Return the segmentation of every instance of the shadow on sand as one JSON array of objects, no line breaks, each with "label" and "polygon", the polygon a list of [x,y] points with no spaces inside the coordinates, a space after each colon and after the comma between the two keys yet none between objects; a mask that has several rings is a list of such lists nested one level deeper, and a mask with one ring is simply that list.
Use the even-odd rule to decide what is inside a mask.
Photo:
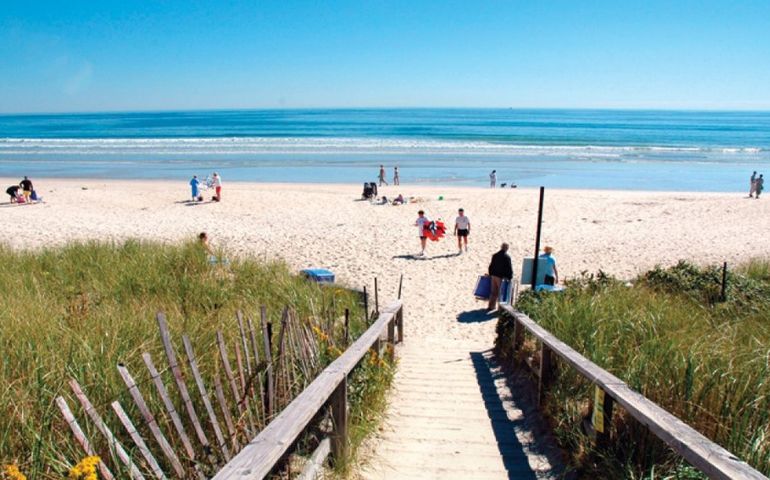
[{"label": "shadow on sand", "polygon": [[481,323],[493,320],[496,320],[498,316],[496,312],[492,314],[488,314],[488,310],[485,308],[479,308],[479,309],[462,312],[456,316],[458,323]]},{"label": "shadow on sand", "polygon": [[434,255],[435,256],[428,255],[422,256],[415,254],[406,254],[393,256],[392,259],[418,260],[434,260],[439,259],[452,258],[456,257],[460,255],[460,253],[448,253],[450,254]]}]

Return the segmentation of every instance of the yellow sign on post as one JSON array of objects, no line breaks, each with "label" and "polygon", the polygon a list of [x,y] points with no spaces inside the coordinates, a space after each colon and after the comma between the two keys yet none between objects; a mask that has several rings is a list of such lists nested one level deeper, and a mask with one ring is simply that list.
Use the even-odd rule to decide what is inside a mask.
[{"label": "yellow sign on post", "polygon": [[599,386],[595,386],[595,391],[593,411],[593,427],[595,432],[600,433],[604,433],[604,401],[605,393]]}]

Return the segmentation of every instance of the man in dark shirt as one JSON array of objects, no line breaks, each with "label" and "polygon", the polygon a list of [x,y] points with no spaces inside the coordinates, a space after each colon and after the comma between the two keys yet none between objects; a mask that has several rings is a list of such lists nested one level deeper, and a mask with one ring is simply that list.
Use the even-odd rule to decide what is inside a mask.
[{"label": "man in dark shirt", "polygon": [[501,284],[503,279],[512,279],[513,272],[511,259],[507,252],[509,247],[508,243],[503,243],[500,250],[492,256],[491,262],[487,271],[491,277],[491,285],[488,309],[491,311],[496,310]]},{"label": "man in dark shirt", "polygon": [[27,176],[25,176],[23,180],[20,183],[23,193],[26,202],[29,203],[31,194],[33,190],[33,186],[31,181],[29,180]]},{"label": "man in dark shirt", "polygon": [[17,198],[18,190],[21,188],[17,185],[14,185],[7,188],[6,192],[10,197],[10,202],[14,204],[17,200],[16,196]]}]

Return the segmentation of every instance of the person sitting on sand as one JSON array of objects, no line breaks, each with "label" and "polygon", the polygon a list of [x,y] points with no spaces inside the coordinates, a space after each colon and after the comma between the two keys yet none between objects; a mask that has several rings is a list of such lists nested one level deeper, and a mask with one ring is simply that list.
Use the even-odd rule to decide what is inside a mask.
[{"label": "person sitting on sand", "polygon": [[207,253],[210,255],[213,255],[213,252],[211,246],[210,247],[208,236],[206,232],[201,232],[198,237],[199,239],[199,243],[205,251]]},{"label": "person sitting on sand", "polygon": [[192,199],[193,202],[197,201],[200,193],[199,192],[199,188],[200,182],[198,179],[197,175],[194,175],[190,182]]},{"label": "person sitting on sand", "polygon": [[215,265],[218,264],[224,266],[229,266],[229,259],[222,257],[217,257],[209,242],[208,236],[206,232],[201,232],[198,237],[199,239],[199,243],[204,250],[208,257],[208,260],[211,265]]},{"label": "person sitting on sand", "polygon": [[17,203],[18,199],[18,192],[21,186],[17,185],[13,185],[9,187],[8,187],[6,191],[6,192],[10,197],[10,203]]},{"label": "person sitting on sand", "polygon": [[400,194],[392,201],[392,205],[403,205],[405,202],[405,200],[402,194]]},{"label": "person sitting on sand", "polygon": [[552,256],[553,248],[549,246],[545,246],[543,255],[542,253],[539,258],[546,260],[546,264],[544,284],[552,286],[558,284],[558,271],[556,265],[556,259]]}]

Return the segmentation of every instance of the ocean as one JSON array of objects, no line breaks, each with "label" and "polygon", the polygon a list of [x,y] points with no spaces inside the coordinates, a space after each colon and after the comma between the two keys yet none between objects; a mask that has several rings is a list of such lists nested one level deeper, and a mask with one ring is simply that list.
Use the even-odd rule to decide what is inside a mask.
[{"label": "ocean", "polygon": [[194,174],[204,177],[217,170],[225,181],[356,183],[376,180],[380,163],[385,166],[390,180],[394,165],[399,167],[402,184],[487,186],[489,172],[497,170],[498,185],[640,190],[742,192],[748,189],[748,179],[753,170],[770,174],[770,112],[741,112],[501,109],[312,109],[304,110],[253,110],[21,115],[0,115],[0,177],[72,177],[187,180]]}]

